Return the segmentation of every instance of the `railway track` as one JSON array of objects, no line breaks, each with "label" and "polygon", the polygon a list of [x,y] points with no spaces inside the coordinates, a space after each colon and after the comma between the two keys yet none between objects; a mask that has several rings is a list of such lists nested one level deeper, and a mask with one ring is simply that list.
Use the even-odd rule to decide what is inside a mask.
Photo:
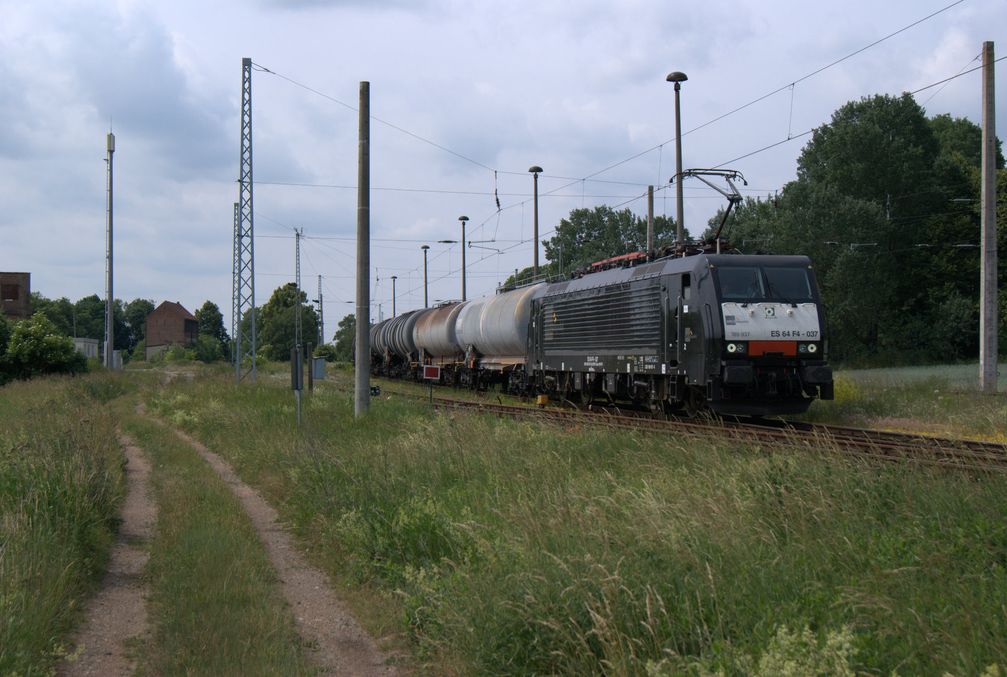
[{"label": "railway track", "polygon": [[[613,429],[642,430],[692,437],[727,439],[747,445],[794,448],[821,453],[841,454],[887,462],[907,462],[956,470],[991,472],[1007,472],[1007,445],[998,443],[798,422],[773,420],[755,422],[742,420],[658,419],[606,408],[581,410],[547,407],[543,408],[437,397],[425,398],[430,400],[434,407],[443,411],[471,411],[515,418],[531,418],[564,426],[599,426]],[[410,393],[399,392],[403,395],[416,396]]]}]

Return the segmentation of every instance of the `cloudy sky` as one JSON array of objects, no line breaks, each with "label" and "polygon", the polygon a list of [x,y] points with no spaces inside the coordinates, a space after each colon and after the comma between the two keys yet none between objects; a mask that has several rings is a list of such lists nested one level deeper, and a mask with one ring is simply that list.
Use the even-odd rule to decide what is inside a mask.
[{"label": "cloudy sky", "polygon": [[[423,306],[421,243],[430,243],[430,300],[460,297],[461,246],[436,243],[460,238],[459,215],[469,215],[468,296],[491,293],[508,274],[533,262],[530,165],[540,165],[540,222],[544,238],[571,209],[609,203],[646,214],[646,185],[658,186],[655,211],[674,215],[674,189],[664,189],[674,170],[674,91],[664,76],[674,69],[689,74],[682,90],[684,167],[710,167],[726,163],[748,177],[747,195],[768,195],[793,178],[804,132],[825,123],[838,106],[862,96],[913,91],[976,66],[983,40],[997,42],[997,57],[1007,54],[1006,0],[907,0],[822,3],[803,0],[715,0],[711,2],[410,0],[70,1],[0,1],[0,270],[31,271],[33,289],[51,297],[104,294],[105,218],[105,133],[115,131],[115,296],[179,301],[193,311],[209,298],[230,318],[233,211],[238,177],[241,59],[249,56],[260,68],[253,75],[256,301],[263,304],[274,288],[294,278],[294,228],[303,228],[302,283],[313,299],[322,274],[328,337],[354,297],[358,93],[360,80],[371,82],[371,149],[372,315],[391,312],[391,275],[398,275],[398,311]],[[947,113],[980,122],[980,77],[977,71],[916,95],[930,114]],[[686,227],[698,233],[724,200],[711,190],[686,183]],[[998,131],[1007,133],[1004,64],[998,64]],[[806,76],[936,12],[924,21],[810,77]],[[717,117],[779,91],[717,121]]]}]

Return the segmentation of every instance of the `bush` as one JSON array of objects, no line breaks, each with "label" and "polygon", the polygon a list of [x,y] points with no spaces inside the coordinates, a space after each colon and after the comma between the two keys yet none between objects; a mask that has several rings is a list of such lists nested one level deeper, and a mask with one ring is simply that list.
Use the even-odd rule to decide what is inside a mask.
[{"label": "bush", "polygon": [[38,375],[60,373],[78,373],[86,371],[86,359],[75,350],[72,339],[59,333],[54,324],[44,314],[36,314],[32,318],[18,323],[11,334],[7,349],[4,370],[14,378],[27,379]]},{"label": "bush", "polygon": [[204,363],[209,363],[223,359],[223,350],[220,342],[216,337],[206,334],[199,334],[194,348],[195,358]]},{"label": "bush", "polygon": [[314,350],[314,356],[324,358],[328,362],[333,362],[337,360],[337,351],[334,345],[326,343],[319,346]]}]

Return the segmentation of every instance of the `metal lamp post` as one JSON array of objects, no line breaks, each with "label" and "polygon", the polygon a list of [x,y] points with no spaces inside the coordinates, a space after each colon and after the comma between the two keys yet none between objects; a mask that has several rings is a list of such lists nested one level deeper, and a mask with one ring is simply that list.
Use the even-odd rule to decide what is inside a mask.
[{"label": "metal lamp post", "polygon": [[467,300],[466,289],[466,254],[465,231],[466,222],[469,220],[469,217],[463,215],[457,218],[461,224],[461,229],[462,235],[461,239],[462,255],[462,300],[463,302]]},{"label": "metal lamp post", "polygon": [[397,316],[396,309],[396,282],[397,278],[396,274],[391,276],[392,284],[393,318]]},{"label": "metal lamp post", "polygon": [[425,244],[421,246],[423,253],[424,287],[424,307],[428,308],[428,287],[427,262],[428,250],[431,248]]},{"label": "metal lamp post", "polygon": [[680,108],[680,97],[681,83],[689,79],[685,73],[675,71],[667,75],[666,81],[674,83],[675,97],[676,147],[676,174],[675,178],[676,186],[676,245],[681,246],[683,239],[683,227],[684,213],[682,179],[681,121]]},{"label": "metal lamp post", "polygon": [[533,217],[534,231],[533,235],[534,239],[533,276],[537,277],[539,273],[539,219],[538,196],[538,174],[544,171],[539,165],[532,165],[528,171],[533,174]]}]

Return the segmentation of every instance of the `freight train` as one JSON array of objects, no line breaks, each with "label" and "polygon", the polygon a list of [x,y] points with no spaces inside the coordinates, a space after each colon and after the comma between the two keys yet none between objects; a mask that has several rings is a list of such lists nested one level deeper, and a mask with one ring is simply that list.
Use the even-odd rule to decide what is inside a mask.
[{"label": "freight train", "polygon": [[663,412],[711,410],[720,415],[768,415],[801,413],[816,399],[833,399],[833,377],[827,358],[828,340],[824,313],[811,261],[805,256],[736,255],[703,253],[687,256],[671,256],[654,260],[642,253],[613,258],[595,272],[554,283],[540,283],[500,292],[493,296],[409,312],[374,325],[370,331],[372,373],[378,375],[421,380],[424,365],[438,366],[440,383],[477,389],[494,388],[517,395],[543,395],[577,404],[629,402]]}]

